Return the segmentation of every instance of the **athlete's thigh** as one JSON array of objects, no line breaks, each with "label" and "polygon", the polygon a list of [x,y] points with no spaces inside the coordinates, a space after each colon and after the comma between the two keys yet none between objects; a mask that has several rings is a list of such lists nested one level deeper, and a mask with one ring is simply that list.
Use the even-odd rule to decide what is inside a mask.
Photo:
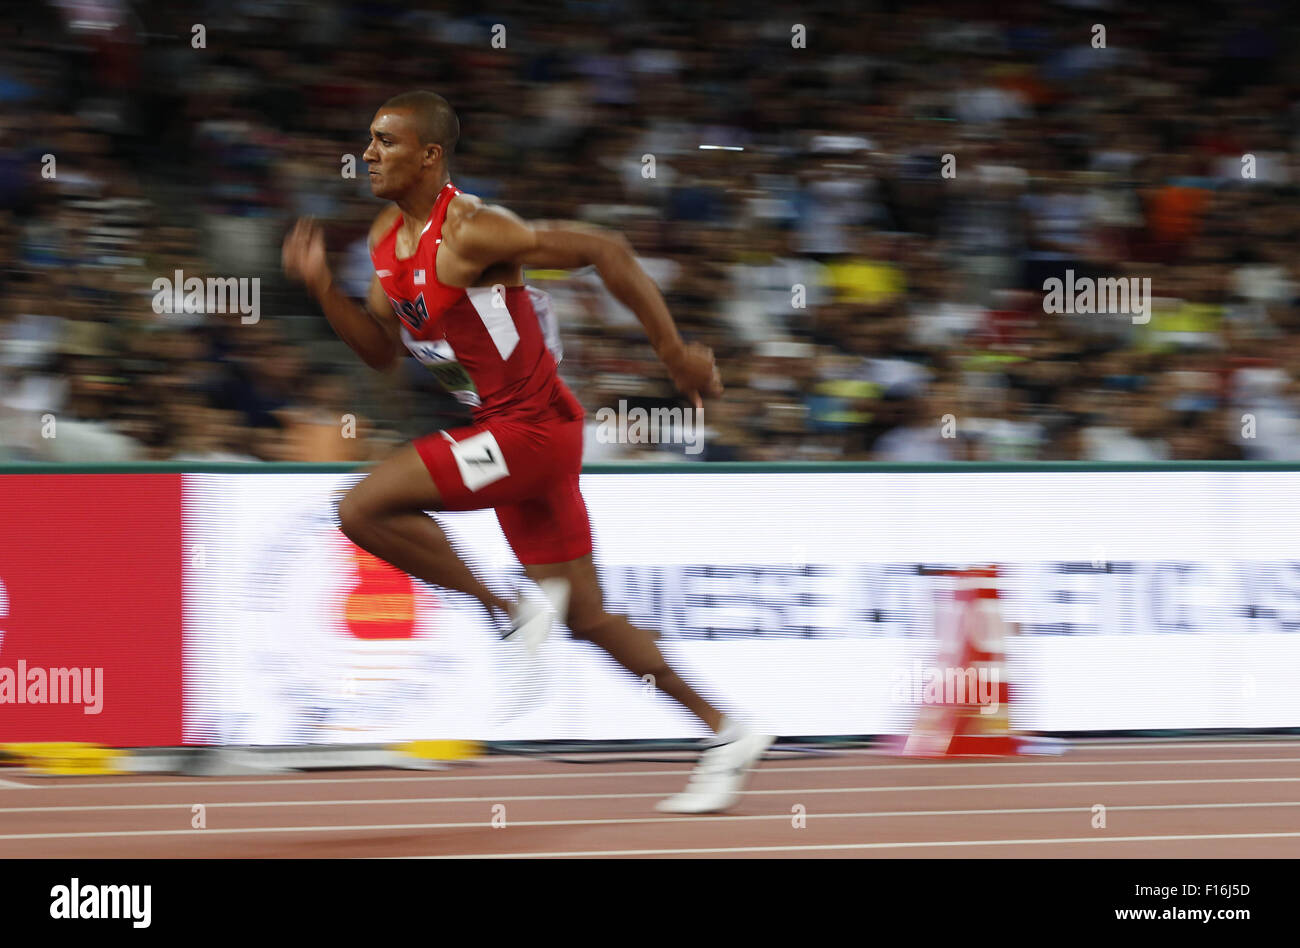
[{"label": "athlete's thigh", "polygon": [[363,479],[348,492],[340,503],[340,513],[367,516],[414,510],[440,510],[441,497],[422,458],[413,445],[408,444],[399,449],[372,469]]},{"label": "athlete's thigh", "polygon": [[579,473],[561,473],[531,488],[523,498],[495,505],[495,512],[502,531],[520,563],[526,566],[545,564],[559,564],[578,559],[592,553],[592,536],[588,512],[579,487]]},{"label": "athlete's thigh", "polygon": [[581,425],[557,419],[540,418],[527,420],[499,419],[436,433],[417,439],[413,444],[439,490],[442,510],[469,510],[506,507],[543,498],[556,481],[581,469]]}]

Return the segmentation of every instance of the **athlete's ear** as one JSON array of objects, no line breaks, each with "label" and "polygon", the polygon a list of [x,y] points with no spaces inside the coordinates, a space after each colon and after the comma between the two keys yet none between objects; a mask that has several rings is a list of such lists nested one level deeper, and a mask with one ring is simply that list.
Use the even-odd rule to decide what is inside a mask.
[{"label": "athlete's ear", "polygon": [[436,163],[437,159],[442,157],[445,152],[442,145],[434,143],[426,146],[426,156],[423,162],[426,166],[431,166]]}]

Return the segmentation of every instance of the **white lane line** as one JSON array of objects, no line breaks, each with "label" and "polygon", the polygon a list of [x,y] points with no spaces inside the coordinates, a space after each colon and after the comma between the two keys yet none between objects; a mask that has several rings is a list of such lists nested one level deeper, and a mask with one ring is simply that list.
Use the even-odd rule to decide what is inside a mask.
[{"label": "white lane line", "polygon": [[27,789],[28,785],[23,784],[10,780],[0,779],[0,788]]},{"label": "white lane line", "polygon": [[[334,784],[475,781],[553,780],[664,776],[684,776],[689,767],[667,770],[585,770],[561,773],[514,773],[475,775],[433,774],[398,776],[324,778],[302,777],[232,779],[199,777],[180,780],[148,781],[121,781],[33,784],[12,784],[15,789],[73,789],[230,786],[303,784],[313,785]],[[969,769],[982,767],[1021,768],[1190,765],[1300,763],[1298,757],[1158,759],[1110,761],[1086,761],[1050,759],[1027,761],[978,760],[956,759],[950,762],[939,760],[921,763],[780,766],[781,761],[766,762],[763,773],[783,773],[914,770],[942,771],[951,766]],[[573,765],[586,768],[593,765]]]},{"label": "white lane line", "polygon": [[1059,739],[1070,742],[1119,745],[1150,746],[1191,745],[1233,747],[1248,744],[1264,746],[1270,744],[1277,746],[1300,743],[1300,736],[1250,734],[1238,736],[1166,737],[1162,738],[1142,737],[1123,737],[1097,736],[1091,736]]},{"label": "white lane line", "polygon": [[[846,793],[896,793],[941,792],[955,790],[983,790],[1184,785],[1274,783],[1300,783],[1300,777],[1255,777],[1251,778],[1208,778],[1145,780],[1066,781],[977,784],[935,784],[902,786],[814,787],[749,790],[741,791],[744,796],[803,795]],[[416,799],[423,804],[545,801],[662,798],[670,791],[629,793],[502,795],[411,798],[387,798],[363,801],[373,805],[398,804]],[[192,804],[174,802],[163,804],[139,804],[61,807],[16,808],[0,812],[27,812],[65,809],[82,810],[105,810],[168,809]],[[265,802],[249,801],[204,804],[210,806],[269,806],[302,805],[292,801]],[[332,805],[340,801],[313,801],[317,805]]]},{"label": "white lane line", "polygon": [[1161,741],[1131,741],[1120,739],[1097,738],[1069,739],[1062,742],[1073,749],[1106,750],[1177,749],[1238,749],[1272,747],[1282,747],[1295,748],[1300,747],[1300,737],[1290,740],[1268,741],[1257,741],[1247,738],[1237,741],[1201,742],[1173,738]]},{"label": "white lane line", "polygon": [[[462,830],[491,827],[491,818],[470,822],[428,823],[329,824],[325,826],[261,826],[218,828],[207,830],[118,830],[79,832],[37,832],[0,836],[0,840],[87,839],[124,836],[168,836],[255,835],[270,832],[368,832],[388,830]],[[632,824],[667,823],[737,823],[778,819],[782,822],[789,821],[789,813],[769,813],[754,815],[722,815],[694,817],[613,817],[606,819],[512,819],[508,826],[625,826]],[[861,819],[885,817],[967,817],[979,815],[1047,813],[1091,813],[1089,806],[1031,806],[1031,808],[992,810],[895,810],[888,813],[812,813],[809,819]],[[1277,804],[1154,804],[1130,806],[1110,806],[1109,810],[1165,810],[1267,808],[1271,806],[1300,806],[1300,801]],[[1300,832],[1281,835],[1300,836]],[[972,845],[958,842],[954,845]]]},{"label": "white lane line", "polygon": [[[988,809],[906,810],[807,814],[813,819],[1016,814],[1068,813],[1092,813],[1091,805],[1080,805],[1068,807],[996,808]],[[692,821],[790,819],[789,813],[763,815],[620,818],[615,817],[571,820],[510,821],[512,826],[547,826],[623,824]],[[204,804],[208,810],[238,809],[267,807],[362,806],[401,804],[425,804],[441,801],[437,798],[408,798],[404,799],[242,802]],[[1107,811],[1131,811],[1199,809],[1275,808],[1300,807],[1300,801],[1273,801],[1269,802],[1246,802],[1116,805],[1107,807]],[[75,811],[88,812],[138,810],[179,810],[190,813],[191,804],[166,804],[12,808],[0,809],[0,813]],[[487,825],[489,821],[481,821],[417,824],[426,828],[470,827]],[[0,835],[0,839],[47,838],[39,835]],[[55,834],[72,837],[83,833]],[[344,825],[337,829],[361,828]],[[639,794],[638,796],[660,796],[656,794]],[[229,833],[246,830],[224,830]]]},{"label": "white lane line", "polygon": [[389,857],[412,859],[493,859],[556,858],[590,856],[700,855],[738,853],[860,850],[1062,844],[1080,844],[1201,840],[1288,838],[1300,837],[1300,832],[1273,833],[1209,834],[1154,836],[1046,838],[1042,839],[1014,839],[811,845],[668,849],[537,852]]}]

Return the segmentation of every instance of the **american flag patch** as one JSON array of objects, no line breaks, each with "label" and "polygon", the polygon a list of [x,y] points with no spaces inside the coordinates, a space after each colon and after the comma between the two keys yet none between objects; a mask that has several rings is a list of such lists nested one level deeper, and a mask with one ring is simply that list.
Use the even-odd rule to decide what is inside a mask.
[{"label": "american flag patch", "polygon": [[419,269],[414,271],[414,285],[424,285],[426,282],[425,270]]}]

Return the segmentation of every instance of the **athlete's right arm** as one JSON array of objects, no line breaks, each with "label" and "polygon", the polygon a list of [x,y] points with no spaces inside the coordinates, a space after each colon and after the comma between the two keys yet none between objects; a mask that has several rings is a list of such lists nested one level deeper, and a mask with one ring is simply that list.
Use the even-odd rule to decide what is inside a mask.
[{"label": "athlete's right arm", "polygon": [[300,219],[283,242],[282,261],[286,274],[304,284],[310,295],[315,299],[338,336],[345,342],[372,368],[384,371],[396,361],[401,350],[399,325],[390,303],[377,277],[372,277],[365,307],[360,306],[336,286],[326,258],[324,238],[320,228],[310,219]]}]

